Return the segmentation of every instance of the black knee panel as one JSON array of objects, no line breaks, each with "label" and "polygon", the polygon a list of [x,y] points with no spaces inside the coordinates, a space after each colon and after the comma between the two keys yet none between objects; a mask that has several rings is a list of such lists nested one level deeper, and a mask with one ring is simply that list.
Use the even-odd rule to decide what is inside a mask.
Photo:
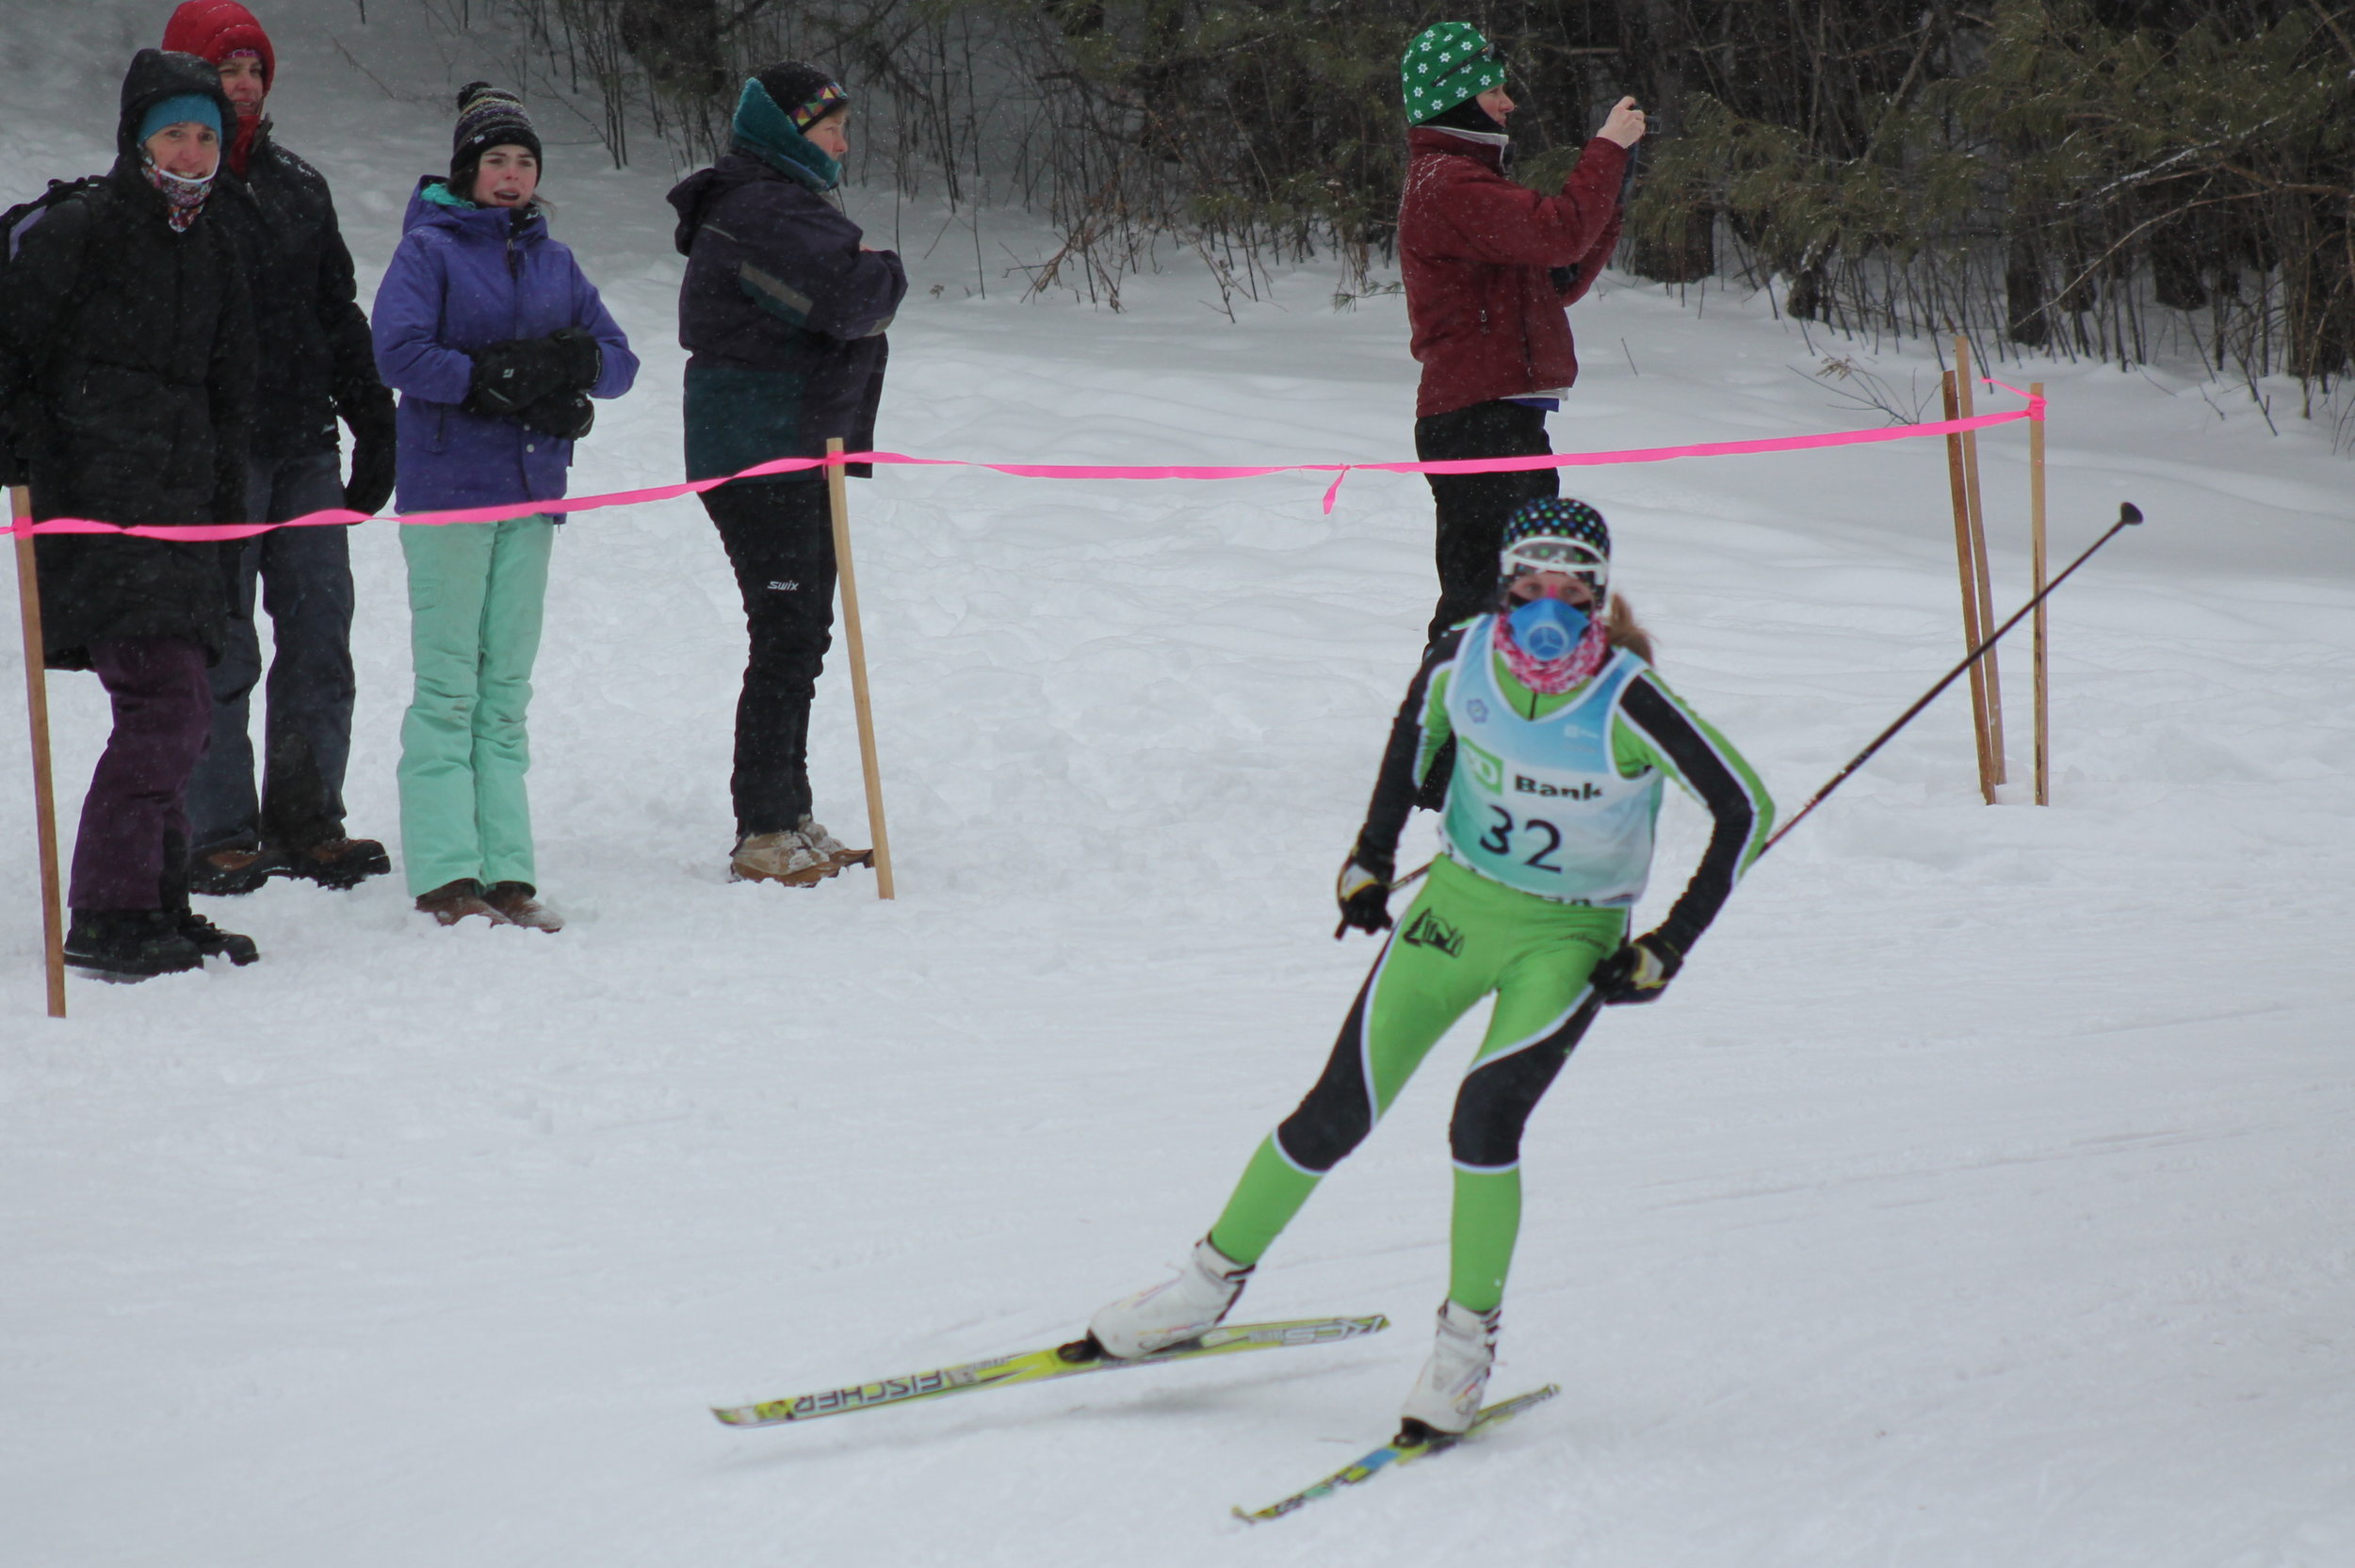
[{"label": "black knee panel", "polygon": [[1367,1137],[1374,1122],[1370,1086],[1365,1078],[1362,1040],[1372,984],[1371,977],[1355,1002],[1321,1076],[1291,1115],[1279,1124],[1275,1136],[1284,1154],[1297,1166],[1321,1174],[1332,1169]]},{"label": "black knee panel", "polygon": [[1458,1164],[1485,1168],[1510,1167],[1519,1161],[1521,1136],[1528,1119],[1591,1021],[1594,1010],[1591,1003],[1579,1009],[1564,1026],[1552,1034],[1519,1050],[1481,1064],[1469,1073],[1460,1088],[1450,1128],[1451,1154]]}]

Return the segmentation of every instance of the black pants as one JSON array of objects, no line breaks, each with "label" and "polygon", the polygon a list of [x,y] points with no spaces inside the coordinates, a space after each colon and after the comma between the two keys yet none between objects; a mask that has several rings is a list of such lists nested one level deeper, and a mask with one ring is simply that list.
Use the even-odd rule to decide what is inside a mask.
[{"label": "black pants", "polygon": [[830,647],[836,568],[825,485],[813,481],[735,483],[704,494],[704,506],[717,526],[739,582],[748,625],[749,654],[737,717],[731,791],[739,836],[793,829],[813,808],[806,761],[809,713],[824,655]]},{"label": "black pants", "polygon": [[[1452,624],[1494,607],[1502,525],[1513,511],[1524,502],[1558,495],[1558,470],[1547,468],[1518,472],[1426,476],[1434,495],[1437,516],[1436,558],[1440,592],[1426,641],[1434,641]],[[1542,410],[1499,399],[1416,421],[1417,459],[1429,461],[1551,453]]]},{"label": "black pants", "polygon": [[[349,644],[355,605],[347,527],[308,526],[277,530],[245,542],[239,558],[227,647],[209,675],[213,704],[209,744],[187,785],[187,803],[194,851],[268,843],[297,850],[344,836],[344,785],[356,687]],[[337,454],[329,450],[273,462],[258,459],[251,465],[247,514],[254,522],[280,522],[343,504]],[[257,799],[250,717],[251,697],[264,677],[256,621],[258,577],[260,608],[272,622],[274,652],[268,672],[262,782]]]}]

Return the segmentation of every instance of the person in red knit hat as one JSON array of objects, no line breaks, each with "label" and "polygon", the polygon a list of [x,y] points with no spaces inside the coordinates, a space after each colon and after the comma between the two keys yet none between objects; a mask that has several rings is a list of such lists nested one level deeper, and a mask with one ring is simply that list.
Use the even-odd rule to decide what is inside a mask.
[{"label": "person in red knit hat", "polygon": [[261,107],[276,71],[274,49],[257,20],[236,0],[187,0],[177,8],[168,24],[162,46],[169,51],[194,55],[214,64],[220,72],[223,89],[236,108],[239,122],[226,155],[232,170],[241,178],[248,173],[253,141],[261,122]]},{"label": "person in red knit hat", "polygon": [[[275,140],[264,107],[278,74],[274,48],[259,21],[237,0],[186,0],[170,17],[162,45],[212,63],[237,118],[221,179],[248,272],[258,350],[254,442],[248,467],[247,521],[281,522],[340,506],[373,514],[390,499],[397,466],[393,398],[377,373],[368,324],[356,300],[354,270],[324,177]],[[343,889],[391,868],[382,844],[346,836],[342,795],[356,685],[349,643],[354,605],[347,530],[337,525],[279,529],[248,542],[239,557],[228,648],[210,674],[214,704],[209,742],[188,788],[191,889],[217,896],[250,893],[276,875]],[[259,791],[249,719],[251,696],[263,676],[255,615],[257,590],[274,628]],[[353,432],[351,477],[343,479],[337,420]]]}]

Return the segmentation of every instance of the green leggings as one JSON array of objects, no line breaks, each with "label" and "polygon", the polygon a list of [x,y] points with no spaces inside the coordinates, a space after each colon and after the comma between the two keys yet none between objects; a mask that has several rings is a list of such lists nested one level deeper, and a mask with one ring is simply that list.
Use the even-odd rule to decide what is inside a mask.
[{"label": "green leggings", "polygon": [[1449,1135],[1454,1166],[1450,1298],[1469,1309],[1483,1313],[1500,1305],[1519,1230],[1520,1207],[1519,1140],[1525,1121],[1597,1010],[1587,978],[1597,962],[1622,944],[1628,924],[1625,911],[1551,902],[1504,887],[1443,858],[1385,946],[1349,1014],[1322,1076],[1300,1105],[1258,1149],[1210,1236],[1214,1247],[1235,1261],[1255,1265],[1332,1168],[1365,1138],[1446,1030],[1492,991],[1498,996],[1487,1031],[1460,1088]]}]

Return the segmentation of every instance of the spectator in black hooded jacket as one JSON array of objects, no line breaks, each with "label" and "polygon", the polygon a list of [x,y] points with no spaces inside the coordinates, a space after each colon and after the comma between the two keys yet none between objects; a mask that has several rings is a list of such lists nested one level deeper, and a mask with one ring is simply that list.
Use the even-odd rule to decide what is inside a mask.
[{"label": "spectator in black hooded jacket", "polygon": [[[247,264],[258,351],[255,427],[243,519],[274,523],[341,506],[373,514],[390,498],[395,477],[395,418],[391,396],[377,375],[367,320],[356,302],[353,267],[324,177],[275,141],[264,107],[277,70],[269,37],[239,0],[185,0],[167,24],[164,45],[211,61],[238,117],[226,140],[223,217],[234,218]],[[355,604],[347,530],[338,525],[279,529],[246,542],[239,556],[226,652],[210,677],[215,706],[209,744],[188,786],[193,890],[217,895],[250,893],[274,874],[342,888],[390,869],[382,843],[346,837],[342,797],[356,686],[349,640]],[[272,620],[272,647],[259,795],[250,724],[251,697],[263,675],[255,610]],[[338,417],[354,434],[351,480],[344,483],[338,453]]]},{"label": "spectator in black hooded jacket", "polygon": [[[235,118],[211,65],[194,57],[141,50],[122,87],[117,161],[111,172],[44,208],[4,238],[16,251],[0,295],[0,437],[28,471],[34,516],[173,527],[242,519],[254,351],[247,288],[237,251],[214,212],[221,132]],[[98,672],[113,703],[114,727],[84,803],[71,870],[68,961],[86,972],[123,979],[194,967],[208,954],[252,962],[255,947],[187,911],[186,785],[210,728],[207,670],[225,647],[228,603],[221,544],[103,533],[40,535],[36,550],[46,665]]]},{"label": "spectator in black hooded jacket", "polygon": [[[844,437],[848,451],[871,450],[887,352],[885,333],[907,288],[899,256],[863,245],[859,228],[831,201],[848,151],[849,94],[824,70],[789,60],[769,66],[745,83],[733,117],[730,151],[669,193],[678,216],[675,248],[689,258],[680,299],[681,343],[691,352],[685,378],[685,446],[690,478],[731,475],[777,458],[823,455],[828,437]],[[732,792],[737,832],[732,877],[809,886],[860,859],[814,820],[806,757],[809,710],[831,631],[836,568],[822,469],[728,483],[703,495],[734,568],[746,614],[751,650],[737,714]]]}]

